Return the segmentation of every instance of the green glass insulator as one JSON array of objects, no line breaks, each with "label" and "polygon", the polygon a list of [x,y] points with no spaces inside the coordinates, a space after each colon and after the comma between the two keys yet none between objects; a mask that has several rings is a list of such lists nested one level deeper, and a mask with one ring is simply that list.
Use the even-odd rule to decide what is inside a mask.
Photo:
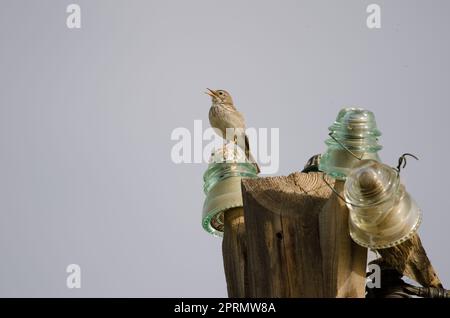
[{"label": "green glass insulator", "polygon": [[339,180],[345,180],[346,176],[350,173],[352,167],[361,159],[370,159],[380,161],[378,151],[383,148],[378,143],[378,139],[381,134],[377,127],[374,114],[371,111],[359,108],[344,108],[339,113],[334,124],[329,127],[330,134],[335,138],[326,139],[327,150],[321,157],[319,166],[319,170]]},{"label": "green glass insulator", "polygon": [[204,190],[206,197],[203,207],[202,218],[202,226],[207,232],[216,236],[222,236],[224,225],[224,214],[227,210],[243,206],[241,187],[241,178],[252,178],[257,177],[257,170],[255,165],[246,160],[244,152],[233,144],[229,144],[214,152],[211,157],[208,167],[203,177],[204,181]]}]

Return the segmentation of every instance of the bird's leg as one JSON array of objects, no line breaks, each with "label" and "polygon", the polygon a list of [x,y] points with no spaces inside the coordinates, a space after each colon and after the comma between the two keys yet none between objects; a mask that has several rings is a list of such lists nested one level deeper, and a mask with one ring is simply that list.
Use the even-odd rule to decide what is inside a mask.
[{"label": "bird's leg", "polygon": [[237,136],[235,133],[233,139],[234,146],[233,151],[234,149],[234,158],[236,162],[237,156]]},{"label": "bird's leg", "polygon": [[228,156],[230,149],[228,147],[231,142],[231,141],[225,138],[222,140],[224,140],[223,149],[224,149],[223,154],[223,158],[224,162],[227,162],[228,160]]},{"label": "bird's leg", "polygon": [[233,142],[236,147],[238,144],[238,136],[235,134],[233,137]]},{"label": "bird's leg", "polygon": [[228,150],[227,146],[228,142],[225,138],[224,140],[224,144],[222,153],[223,161],[224,162],[228,161],[227,160],[227,156]]}]

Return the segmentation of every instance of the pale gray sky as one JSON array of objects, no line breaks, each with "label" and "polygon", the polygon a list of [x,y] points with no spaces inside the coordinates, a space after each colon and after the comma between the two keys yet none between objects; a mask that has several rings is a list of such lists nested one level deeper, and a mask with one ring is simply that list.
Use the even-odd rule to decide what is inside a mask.
[{"label": "pale gray sky", "polygon": [[[158,297],[226,297],[220,240],[209,235],[201,229],[202,176],[207,164],[174,165],[170,159],[171,133],[175,127],[193,128],[195,119],[207,120],[210,99],[202,93],[206,87],[227,89],[233,94],[236,104],[245,115],[250,127],[280,128],[280,176],[300,169],[311,155],[324,151],[327,129],[342,106],[359,106],[373,110],[383,135],[379,141],[384,147],[380,154],[384,161],[394,165],[400,153],[411,152],[420,157],[420,162],[411,161],[402,175],[408,190],[423,209],[424,220],[419,232],[430,257],[444,284],[450,285],[449,227],[450,223],[448,185],[450,174],[446,164],[449,155],[450,41],[450,3],[446,1],[344,1],[276,1],[136,0],[42,1],[2,0],[0,4],[0,223],[0,296],[116,297],[127,296]],[[66,6],[74,1],[82,7],[82,29],[70,31],[66,26]],[[373,31],[366,27],[366,6],[371,3],[381,4],[383,28]],[[82,270],[82,288],[70,290],[66,287],[66,265],[78,263]]]}]

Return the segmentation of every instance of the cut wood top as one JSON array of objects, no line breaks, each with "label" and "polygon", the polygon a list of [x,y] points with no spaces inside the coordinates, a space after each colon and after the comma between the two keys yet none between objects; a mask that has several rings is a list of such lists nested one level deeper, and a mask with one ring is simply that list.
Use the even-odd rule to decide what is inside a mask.
[{"label": "cut wood top", "polygon": [[[296,172],[286,176],[280,176],[260,178],[255,179],[247,178],[242,179],[242,185],[246,193],[251,193],[252,197],[261,205],[275,213],[281,214],[285,214],[296,210],[296,207],[303,206],[308,198],[329,198],[332,193],[332,191],[322,178],[323,174],[319,172],[304,173]],[[334,179],[326,176],[326,180],[332,187],[334,184]]]}]

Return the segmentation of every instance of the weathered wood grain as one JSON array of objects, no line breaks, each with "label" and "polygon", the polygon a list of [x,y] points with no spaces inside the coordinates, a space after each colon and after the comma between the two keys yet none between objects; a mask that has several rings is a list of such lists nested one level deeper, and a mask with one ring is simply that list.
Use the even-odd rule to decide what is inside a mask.
[{"label": "weathered wood grain", "polygon": [[227,210],[224,214],[224,235],[223,237],[222,248],[224,267],[227,285],[228,296],[232,298],[239,298],[246,297],[245,293],[247,282],[247,250],[243,207]]},{"label": "weathered wood grain", "polygon": [[423,247],[418,234],[416,233],[408,240],[399,245],[389,248],[378,250],[383,262],[396,270],[400,273],[416,281],[424,287],[432,287],[443,288],[442,284],[427,255]]},{"label": "weathered wood grain", "polygon": [[[365,297],[365,292],[366,267],[367,259],[367,249],[360,246],[353,242],[349,234],[348,217],[349,211],[342,199],[333,193],[320,213],[319,218],[319,227],[322,258],[322,264],[324,279],[324,297]],[[334,187],[337,192],[343,196],[344,181],[336,181]]]},{"label": "weathered wood grain", "polygon": [[[367,257],[364,250],[354,246],[347,232],[348,213],[345,206],[336,201],[329,187],[323,182],[321,173],[295,173],[285,177],[273,177],[253,179],[244,179],[242,183],[245,224],[247,241],[248,283],[246,295],[250,297],[364,297],[365,270]],[[327,179],[329,183],[333,184],[333,179]]]}]

